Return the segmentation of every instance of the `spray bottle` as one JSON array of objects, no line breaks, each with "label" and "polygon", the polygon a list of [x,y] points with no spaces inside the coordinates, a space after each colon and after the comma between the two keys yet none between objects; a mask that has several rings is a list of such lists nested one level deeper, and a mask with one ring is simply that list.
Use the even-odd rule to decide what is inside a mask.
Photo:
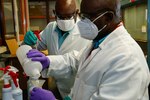
[{"label": "spray bottle", "polygon": [[12,90],[11,86],[9,82],[10,78],[8,74],[8,73],[3,76],[4,80],[3,78],[4,82],[4,85],[2,89],[2,100],[14,100],[12,96]]},{"label": "spray bottle", "polygon": [[19,83],[18,80],[19,82],[18,78],[18,74],[13,72],[14,71],[10,71],[9,74],[10,75],[12,79],[11,80],[12,94],[13,98],[16,100],[23,100],[22,91],[19,87]]},{"label": "spray bottle", "polygon": [[4,74],[0,80],[4,80],[4,85],[2,89],[2,100],[14,100],[12,96],[12,89],[10,83],[9,84],[10,76],[8,74],[8,72],[7,72],[10,67],[8,66],[4,68],[0,68],[0,70],[4,71]]},{"label": "spray bottle", "polygon": [[[17,75],[18,70],[14,67],[12,66],[8,66],[4,68],[0,68],[0,70],[4,71],[4,74],[1,79],[5,80],[4,81],[4,86],[2,90],[2,100],[23,100],[22,97],[23,99],[22,95],[22,91],[18,86],[17,80],[18,74]],[[10,86],[9,80],[11,80],[11,84]],[[17,87],[19,88],[14,88],[14,83],[16,87]]]}]

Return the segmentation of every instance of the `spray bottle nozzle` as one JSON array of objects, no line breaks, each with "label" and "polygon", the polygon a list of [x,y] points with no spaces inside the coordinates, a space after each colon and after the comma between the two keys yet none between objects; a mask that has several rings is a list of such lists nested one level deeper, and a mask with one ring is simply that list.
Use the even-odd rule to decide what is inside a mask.
[{"label": "spray bottle nozzle", "polygon": [[0,68],[0,70],[4,71],[4,74],[9,71],[9,70],[11,67],[9,65],[4,68]]},{"label": "spray bottle nozzle", "polygon": [[19,72],[17,71],[19,70],[14,67],[9,65],[4,68],[0,68],[1,71],[4,71],[4,75],[5,74],[10,71],[17,72]]},{"label": "spray bottle nozzle", "polygon": [[0,68],[0,70],[4,71],[4,74],[2,78],[0,79],[3,79],[11,77],[16,87],[18,87],[17,79],[18,77],[18,72],[17,74],[18,71],[15,67],[11,66],[7,65],[9,66],[7,66],[4,68]]},{"label": "spray bottle nozzle", "polygon": [[18,73],[13,73],[15,72],[11,71],[7,74],[10,75],[16,87],[18,87],[17,79],[18,77]]}]

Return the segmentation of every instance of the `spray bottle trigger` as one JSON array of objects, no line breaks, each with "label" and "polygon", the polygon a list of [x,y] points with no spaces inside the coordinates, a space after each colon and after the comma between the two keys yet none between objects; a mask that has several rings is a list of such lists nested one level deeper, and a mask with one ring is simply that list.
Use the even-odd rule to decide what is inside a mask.
[{"label": "spray bottle trigger", "polygon": [[18,74],[13,72],[14,71],[10,71],[9,74],[11,77],[16,87],[18,87],[17,78],[18,78]]},{"label": "spray bottle trigger", "polygon": [[9,65],[4,68],[0,68],[0,70],[4,71],[4,74],[9,71],[9,70],[11,67]]},{"label": "spray bottle trigger", "polygon": [[16,73],[17,71],[18,73],[18,69],[12,66],[10,66],[10,69],[9,67],[8,71],[12,71]]}]

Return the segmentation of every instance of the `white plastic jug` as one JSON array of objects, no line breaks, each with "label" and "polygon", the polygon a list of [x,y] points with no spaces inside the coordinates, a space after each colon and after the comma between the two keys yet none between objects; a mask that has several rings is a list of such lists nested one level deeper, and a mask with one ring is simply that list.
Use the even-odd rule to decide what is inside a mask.
[{"label": "white plastic jug", "polygon": [[19,61],[23,68],[25,73],[26,73],[26,75],[31,77],[37,79],[40,77],[40,73],[42,70],[42,66],[40,62],[36,61],[31,61],[31,59],[26,57],[28,56],[26,55],[29,51],[29,50],[33,49],[29,46],[27,45],[23,45],[21,46],[17,49],[17,50],[16,54],[19,60]]}]

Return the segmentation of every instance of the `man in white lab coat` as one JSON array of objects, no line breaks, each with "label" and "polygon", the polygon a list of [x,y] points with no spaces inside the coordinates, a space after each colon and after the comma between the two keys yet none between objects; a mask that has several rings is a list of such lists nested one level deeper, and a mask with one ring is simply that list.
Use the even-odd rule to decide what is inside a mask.
[{"label": "man in white lab coat", "polygon": [[[73,50],[79,51],[80,50],[86,46],[89,42],[89,41],[85,39],[80,36],[78,28],[76,23],[78,23],[79,19],[77,18],[78,14],[78,10],[76,8],[76,4],[75,0],[57,0],[56,3],[54,12],[56,20],[57,21],[51,22],[46,26],[46,27],[40,34],[40,41],[38,40],[37,42],[37,37],[31,32],[27,32],[24,39],[24,43],[29,45],[33,45],[37,43],[37,45],[36,45],[38,50],[48,50],[48,54],[51,55],[61,55],[69,52]],[[73,85],[74,81],[74,77],[70,78],[72,79],[65,78],[55,77],[57,86],[60,92],[62,97],[66,96],[69,92],[70,94],[70,90]],[[67,83],[67,87],[65,86]]]},{"label": "man in white lab coat", "polygon": [[[49,75],[56,76],[60,71],[62,77],[66,77],[73,74],[76,74],[76,77],[73,89],[72,89],[71,93],[67,99],[70,98],[70,100],[149,100],[148,92],[148,88],[150,77],[148,66],[146,60],[142,51],[138,44],[135,41],[126,30],[121,21],[120,17],[120,0],[82,0],[81,5],[81,14],[82,20],[79,24],[79,28],[81,31],[81,36],[85,38],[93,41],[93,43],[86,48],[83,53],[79,54],[75,51],[68,53],[63,56],[51,56],[47,57],[50,59],[49,67],[43,69],[43,76],[49,77]],[[54,100],[55,98],[51,92],[40,88],[34,88],[31,93],[33,100]],[[29,52],[28,57],[34,59],[34,52]],[[83,31],[83,29],[87,29],[87,32]],[[42,98],[40,99],[34,99],[36,98]]]}]

